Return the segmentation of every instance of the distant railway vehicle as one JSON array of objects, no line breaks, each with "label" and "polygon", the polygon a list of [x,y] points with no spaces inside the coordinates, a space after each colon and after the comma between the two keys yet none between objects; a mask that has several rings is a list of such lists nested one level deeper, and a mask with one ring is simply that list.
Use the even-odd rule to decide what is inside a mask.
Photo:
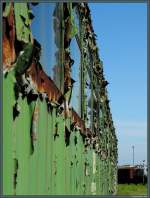
[{"label": "distant railway vehicle", "polygon": [[136,183],[134,184],[141,183],[145,183],[147,182],[147,178],[144,173],[144,170],[142,166],[133,166],[125,165],[127,166],[122,166],[118,167],[118,183]]}]

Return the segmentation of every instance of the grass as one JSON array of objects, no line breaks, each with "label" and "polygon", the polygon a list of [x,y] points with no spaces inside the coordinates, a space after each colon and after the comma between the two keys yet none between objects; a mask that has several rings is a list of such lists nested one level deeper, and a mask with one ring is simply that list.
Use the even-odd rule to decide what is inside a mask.
[{"label": "grass", "polygon": [[138,185],[134,184],[118,184],[118,191],[117,195],[147,195],[147,184],[143,185],[144,184],[136,184]]}]

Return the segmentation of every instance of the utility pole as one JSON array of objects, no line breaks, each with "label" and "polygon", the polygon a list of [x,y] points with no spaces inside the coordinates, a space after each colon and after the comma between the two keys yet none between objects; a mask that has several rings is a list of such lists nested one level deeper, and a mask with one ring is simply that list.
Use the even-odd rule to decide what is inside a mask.
[{"label": "utility pole", "polygon": [[132,146],[133,152],[133,167],[134,165],[134,146]]},{"label": "utility pole", "polygon": [[145,163],[144,165],[145,160],[143,160],[143,185],[144,183],[144,167]]}]

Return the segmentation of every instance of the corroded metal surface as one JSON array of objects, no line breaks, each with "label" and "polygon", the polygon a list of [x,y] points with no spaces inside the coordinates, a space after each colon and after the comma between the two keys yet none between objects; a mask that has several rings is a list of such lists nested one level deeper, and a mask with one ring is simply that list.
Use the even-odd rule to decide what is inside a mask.
[{"label": "corroded metal surface", "polygon": [[7,9],[9,9],[9,12],[4,12],[3,17],[3,37],[2,41],[3,51],[3,67],[4,71],[7,70],[11,69],[13,63],[14,63],[16,56],[14,45],[15,39],[15,33],[14,18],[13,7],[12,3],[9,3],[9,5],[6,5]]},{"label": "corroded metal surface", "polygon": [[[87,194],[98,194],[103,195],[116,193],[117,185],[117,139],[110,109],[107,90],[106,88],[108,84],[103,75],[103,64],[99,57],[98,48],[96,44],[96,36],[93,29],[90,13],[87,3],[71,3],[56,3],[53,15],[55,19],[54,22],[55,43],[57,47],[56,53],[58,60],[53,69],[55,74],[54,78],[48,76],[40,62],[40,58],[42,47],[40,43],[32,36],[30,25],[34,16],[31,9],[31,4],[27,3],[3,3],[3,40],[4,98],[4,146],[4,195],[13,195],[36,194],[41,195],[76,194],[80,195]],[[77,79],[73,79],[72,74],[73,66],[77,61],[72,59],[70,44],[74,37],[77,43],[81,54],[80,59],[80,102],[78,106],[82,115],[79,115],[70,105],[73,89]],[[9,96],[10,100],[6,103]]]},{"label": "corroded metal surface", "polygon": [[37,64],[37,66],[35,62],[34,61],[28,69],[26,73],[26,74],[30,76],[32,81],[35,86],[36,90],[40,93],[44,93],[48,95],[47,96],[50,102],[58,102],[60,98],[62,95],[61,93],[54,83],[51,79],[51,78],[47,76],[45,72],[42,70],[41,66]]}]

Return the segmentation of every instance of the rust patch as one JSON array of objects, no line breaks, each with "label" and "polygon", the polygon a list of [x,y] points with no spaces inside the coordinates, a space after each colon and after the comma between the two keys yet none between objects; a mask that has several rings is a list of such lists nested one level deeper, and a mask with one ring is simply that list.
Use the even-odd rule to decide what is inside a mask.
[{"label": "rust patch", "polygon": [[8,16],[9,17],[3,17],[3,36],[2,41],[3,53],[2,51],[3,57],[3,69],[4,71],[9,70],[13,67],[13,63],[15,62],[16,56],[14,45],[15,39],[15,31],[14,18],[13,5],[11,4],[10,12]]},{"label": "rust patch", "polygon": [[3,70],[10,69],[11,68],[12,58],[12,50],[11,50],[9,41],[7,37],[6,38],[6,34],[3,35],[3,40],[2,44],[3,48]]},{"label": "rust patch", "polygon": [[92,133],[90,129],[85,127],[85,121],[81,119],[79,115],[77,114],[73,108],[72,107],[71,113],[72,123],[72,127],[73,127],[80,130],[82,134],[86,136],[91,137]]},{"label": "rust patch", "polygon": [[79,115],[77,114],[73,108],[72,107],[71,113],[72,123],[72,127],[79,129],[83,135],[88,136],[90,139],[92,135],[92,131],[88,128],[85,127],[85,121],[81,119]]},{"label": "rust patch", "polygon": [[74,110],[72,107],[72,114],[71,112],[72,116],[71,114],[72,120],[72,122],[75,123],[75,127],[79,127],[80,131],[81,130],[84,134],[86,130],[85,127],[85,123],[84,122]]},{"label": "rust patch", "polygon": [[60,99],[62,95],[60,91],[57,87],[53,82],[51,78],[47,76],[45,72],[43,71],[41,66],[40,65],[35,63],[35,61],[33,61],[31,65],[28,69],[26,73],[27,75],[31,76],[33,82],[35,87],[36,87],[36,90],[40,93],[46,93],[50,102],[54,102],[54,103],[58,104],[58,102]]}]

